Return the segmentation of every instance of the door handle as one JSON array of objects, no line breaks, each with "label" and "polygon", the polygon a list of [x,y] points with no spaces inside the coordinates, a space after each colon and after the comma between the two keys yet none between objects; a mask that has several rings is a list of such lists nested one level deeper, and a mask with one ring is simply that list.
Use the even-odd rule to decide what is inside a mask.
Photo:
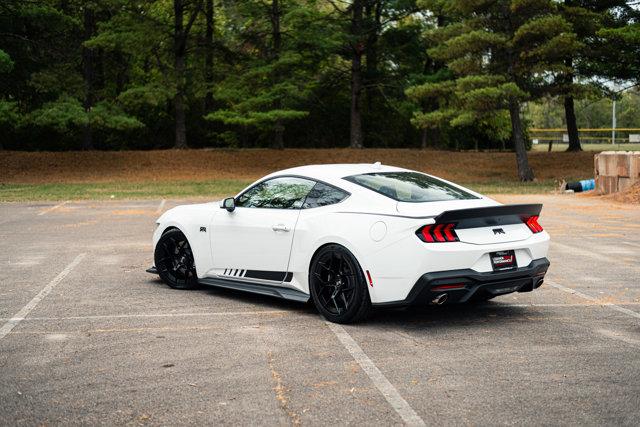
[{"label": "door handle", "polygon": [[272,226],[272,230],[276,232],[282,231],[283,232],[289,232],[290,230],[291,229],[283,224],[277,224]]}]

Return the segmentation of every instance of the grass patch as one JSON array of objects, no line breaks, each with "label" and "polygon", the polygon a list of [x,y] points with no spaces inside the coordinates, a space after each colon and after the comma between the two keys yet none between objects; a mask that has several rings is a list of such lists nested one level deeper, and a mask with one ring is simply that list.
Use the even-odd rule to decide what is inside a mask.
[{"label": "grass patch", "polygon": [[540,194],[549,193],[555,190],[558,185],[555,180],[542,180],[528,183],[509,181],[496,181],[481,183],[458,183],[460,184],[482,194]]},{"label": "grass patch", "polygon": [[8,202],[13,201],[34,201],[47,200],[51,201],[74,200],[136,199],[155,198],[171,198],[176,199],[194,197],[209,197],[233,195],[248,185],[252,181],[244,180],[211,180],[213,181],[193,182],[176,181],[172,182],[154,182],[132,183],[123,182],[111,183],[64,183],[42,184],[0,184],[0,201]]},{"label": "grass patch", "polygon": [[[235,194],[248,185],[251,180],[209,180],[211,181],[191,182],[180,181],[133,183],[122,182],[110,183],[64,183],[42,184],[0,184],[0,201],[5,202],[30,201],[97,200],[120,199],[156,199],[169,198],[176,199],[198,197],[221,197]],[[459,183],[483,194],[533,194],[546,193],[552,191],[556,185],[554,181],[546,180],[532,183],[524,183],[509,181],[495,181],[483,183]]]}]

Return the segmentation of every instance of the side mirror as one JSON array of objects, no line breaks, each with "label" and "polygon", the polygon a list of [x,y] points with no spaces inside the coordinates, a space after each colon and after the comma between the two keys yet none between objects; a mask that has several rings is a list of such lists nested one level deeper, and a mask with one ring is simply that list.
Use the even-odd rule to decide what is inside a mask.
[{"label": "side mirror", "polygon": [[226,198],[221,202],[220,207],[221,209],[225,209],[229,212],[233,212],[235,209],[235,199],[232,197],[228,197],[230,198]]}]

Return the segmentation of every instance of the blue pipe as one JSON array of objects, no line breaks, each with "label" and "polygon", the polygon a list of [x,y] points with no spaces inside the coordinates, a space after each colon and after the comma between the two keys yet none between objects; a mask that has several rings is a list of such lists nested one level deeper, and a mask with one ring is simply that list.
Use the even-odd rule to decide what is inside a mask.
[{"label": "blue pipe", "polygon": [[590,191],[595,189],[595,179],[589,179],[587,180],[583,180],[575,182],[571,182],[567,183],[566,188],[568,190],[572,190],[576,192]]}]

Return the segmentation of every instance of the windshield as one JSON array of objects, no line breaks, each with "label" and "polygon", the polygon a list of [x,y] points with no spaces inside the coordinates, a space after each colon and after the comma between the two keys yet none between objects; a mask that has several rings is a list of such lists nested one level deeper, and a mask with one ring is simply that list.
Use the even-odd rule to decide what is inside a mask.
[{"label": "windshield", "polygon": [[479,198],[472,194],[440,180],[418,172],[383,172],[379,173],[370,173],[345,177],[344,179],[357,184],[374,191],[401,202],[430,202],[456,200],[475,199]]}]

